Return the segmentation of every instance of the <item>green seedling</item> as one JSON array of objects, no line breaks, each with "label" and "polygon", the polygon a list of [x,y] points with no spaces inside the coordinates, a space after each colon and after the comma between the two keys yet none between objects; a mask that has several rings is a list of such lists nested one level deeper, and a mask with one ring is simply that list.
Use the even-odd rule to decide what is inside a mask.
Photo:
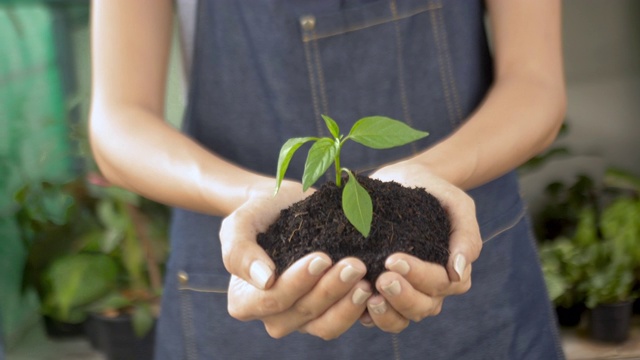
[{"label": "green seedling", "polygon": [[342,207],[347,220],[365,237],[369,236],[373,214],[372,200],[367,192],[357,181],[352,171],[347,168],[341,167],[340,154],[344,143],[350,139],[356,142],[374,149],[385,149],[404,145],[422,138],[426,137],[429,133],[413,129],[400,121],[381,116],[374,116],[362,118],[355,123],[347,136],[341,135],[338,124],[329,116],[321,115],[333,137],[306,137],[292,138],[285,142],[280,151],[277,169],[277,181],[275,193],[277,194],[289,164],[295,152],[304,144],[308,142],[314,142],[308,153],[302,178],[303,190],[307,190],[328,170],[332,163],[335,165],[336,179],[336,186],[342,187],[342,172],[346,173],[349,179],[344,187],[342,195]]}]

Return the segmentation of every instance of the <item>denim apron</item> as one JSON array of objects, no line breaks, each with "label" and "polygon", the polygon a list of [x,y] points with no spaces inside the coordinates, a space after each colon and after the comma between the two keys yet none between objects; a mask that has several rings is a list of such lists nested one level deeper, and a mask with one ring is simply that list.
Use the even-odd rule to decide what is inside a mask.
[{"label": "denim apron", "polygon": [[[184,131],[213,152],[244,167],[265,174],[275,174],[279,148],[289,137],[329,135],[319,115],[328,114],[338,121],[344,132],[361,116],[383,115],[403,120],[415,128],[431,132],[429,137],[416,143],[392,150],[370,150],[358,144],[347,144],[341,161],[345,166],[364,172],[429,147],[452,132],[480,104],[492,81],[491,61],[483,24],[484,9],[481,1],[411,0],[273,0],[251,1],[229,0],[199,0],[195,43]],[[480,258],[473,264],[473,286],[467,294],[445,298],[441,314],[411,325],[397,336],[356,324],[339,339],[328,341],[296,333],[278,340],[269,337],[260,321],[241,322],[228,316],[226,293],[229,277],[222,263],[218,233],[221,219],[175,208],[171,232],[172,249],[157,336],[156,359],[510,359],[559,359],[563,356],[524,207],[520,197],[516,175],[511,173],[468,192],[475,199],[484,245]],[[291,161],[289,176],[300,180],[305,158],[301,153]]]}]

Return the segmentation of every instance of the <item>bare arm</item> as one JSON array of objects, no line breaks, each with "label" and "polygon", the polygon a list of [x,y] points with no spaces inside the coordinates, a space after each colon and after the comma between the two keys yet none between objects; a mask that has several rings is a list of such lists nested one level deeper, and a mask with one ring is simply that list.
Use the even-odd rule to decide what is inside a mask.
[{"label": "bare arm", "polygon": [[226,216],[220,234],[223,258],[226,269],[232,274],[228,293],[231,315],[242,320],[260,319],[271,336],[280,337],[298,329],[325,338],[335,337],[350,328],[364,310],[366,297],[370,294],[370,285],[361,280],[367,270],[359,259],[346,258],[333,265],[327,255],[319,253],[311,254],[295,263],[276,280],[273,275],[274,263],[256,242],[256,235],[274,221],[281,209],[308,195],[299,183],[285,181],[277,197],[272,197],[275,179],[249,172],[218,157],[163,122],[164,95],[173,3],[169,0],[94,0],[92,8],[93,92],[90,125],[90,137],[95,158],[102,171],[111,182],[158,201],[211,214]]},{"label": "bare arm", "polygon": [[165,85],[173,15],[172,0],[99,0],[92,3],[92,101],[90,119],[90,138],[95,158],[103,173],[111,182],[161,202],[216,215],[227,215],[244,203],[254,191],[271,193],[274,180],[250,172],[219,158],[164,122],[164,107]]},{"label": "bare arm", "polygon": [[460,129],[448,138],[414,159],[425,165],[441,177],[464,189],[472,188],[487,182],[518,166],[548,146],[555,138],[563,120],[566,104],[561,45],[561,3],[555,0],[487,0],[495,49],[495,82],[484,102]]},{"label": "bare arm", "polygon": [[385,331],[399,331],[408,325],[410,320],[418,321],[427,316],[439,313],[445,296],[465,293],[471,286],[471,264],[479,257],[482,246],[473,203],[460,189],[469,189],[483,184],[511,170],[548,146],[554,139],[561,125],[566,105],[561,52],[560,0],[487,0],[494,40],[496,78],[493,86],[482,104],[456,132],[433,147],[412,158],[382,168],[373,176],[386,180],[394,180],[407,185],[424,187],[439,198],[452,217],[452,232],[450,240],[450,258],[446,272],[441,268],[404,254],[395,254],[387,259],[387,271],[377,280],[376,286],[382,295],[368,299],[369,313],[362,321],[375,324]]}]

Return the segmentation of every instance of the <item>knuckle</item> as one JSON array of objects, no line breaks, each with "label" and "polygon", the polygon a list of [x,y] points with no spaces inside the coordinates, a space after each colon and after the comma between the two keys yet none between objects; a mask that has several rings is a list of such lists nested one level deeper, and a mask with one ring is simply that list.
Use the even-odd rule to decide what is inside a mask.
[{"label": "knuckle", "polygon": [[422,313],[419,313],[414,315],[409,319],[414,322],[419,322],[421,321],[429,315],[425,312]]},{"label": "knuckle", "polygon": [[283,311],[283,305],[273,296],[263,292],[260,296],[259,301],[258,299],[257,307],[260,313],[265,314],[270,314],[279,313]]},{"label": "knuckle", "polygon": [[434,315],[434,305],[432,304],[428,304],[430,305],[425,307],[420,310],[421,311],[415,312],[415,313],[411,318],[410,316],[410,320],[414,322],[419,322],[430,316]]},{"label": "knuckle", "polygon": [[269,336],[275,339],[280,339],[289,334],[290,332],[288,331],[284,328],[280,326],[265,322],[265,329]]},{"label": "knuckle", "polygon": [[325,328],[315,330],[312,334],[312,335],[316,336],[322,339],[322,340],[329,341],[337,338],[338,334]]},{"label": "knuckle", "polygon": [[306,319],[310,319],[315,317],[315,311],[310,307],[304,304],[299,303],[294,306],[295,311],[301,318]]},{"label": "knuckle", "polygon": [[401,332],[408,327],[409,323],[410,323],[408,319],[402,319],[393,324],[387,331],[388,332],[392,333],[397,334]]},{"label": "knuckle", "polygon": [[440,314],[442,310],[442,302],[439,302],[434,308],[432,312],[431,311],[431,316],[436,316]]},{"label": "knuckle", "polygon": [[461,283],[460,285],[460,289],[459,293],[462,294],[467,292],[470,290],[472,283],[470,277],[468,280]]},{"label": "knuckle", "polygon": [[252,318],[247,311],[245,311],[242,307],[229,303],[227,307],[227,310],[231,317],[241,321],[247,321],[252,319]]},{"label": "knuckle", "polygon": [[466,200],[466,206],[470,208],[468,209],[474,210],[476,209],[476,205],[474,199],[470,196],[465,193]]},{"label": "knuckle", "polygon": [[435,286],[435,295],[446,293],[450,290],[451,284],[450,282],[437,282]]}]

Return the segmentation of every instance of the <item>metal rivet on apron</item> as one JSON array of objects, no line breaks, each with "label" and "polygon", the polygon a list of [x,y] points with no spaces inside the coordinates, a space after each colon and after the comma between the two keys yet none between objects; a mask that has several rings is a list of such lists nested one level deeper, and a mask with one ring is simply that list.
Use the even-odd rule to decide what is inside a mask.
[{"label": "metal rivet on apron", "polygon": [[300,23],[302,27],[305,31],[310,31],[314,29],[315,28],[316,20],[314,16],[310,15],[305,15],[307,16],[302,16],[300,19]]},{"label": "metal rivet on apron", "polygon": [[183,271],[179,271],[177,275],[178,277],[179,282],[183,285],[187,283],[189,278],[187,273]]}]

